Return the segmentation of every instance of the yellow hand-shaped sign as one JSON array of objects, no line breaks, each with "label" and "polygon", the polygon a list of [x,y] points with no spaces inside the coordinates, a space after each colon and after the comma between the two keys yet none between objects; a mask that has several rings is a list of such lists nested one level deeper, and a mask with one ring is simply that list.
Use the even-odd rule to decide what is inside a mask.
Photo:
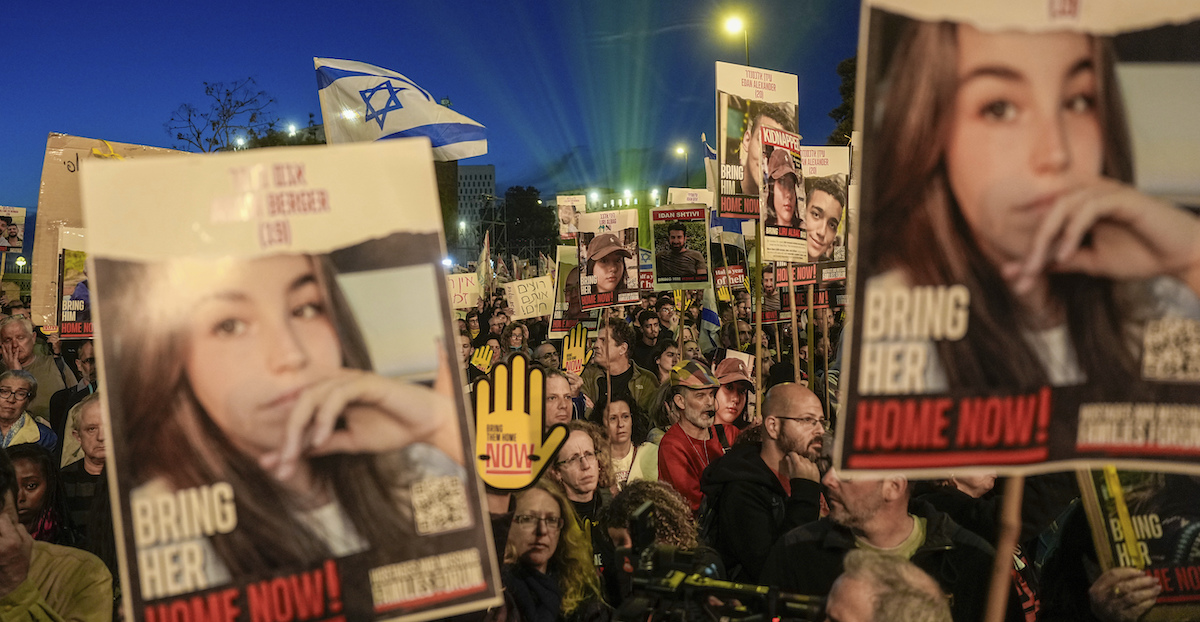
[{"label": "yellow hand-shaped sign", "polygon": [[477,347],[473,352],[470,361],[472,365],[485,373],[489,372],[491,368],[494,353],[492,347],[488,345]]},{"label": "yellow hand-shaped sign", "polygon": [[563,343],[562,369],[575,374],[580,374],[588,360],[586,344],[587,345],[588,330],[582,322],[575,325],[568,333]]},{"label": "yellow hand-shaped sign", "polygon": [[717,299],[721,301],[731,302],[733,298],[730,288],[727,286],[721,286],[717,288]]},{"label": "yellow hand-shaped sign", "polygon": [[485,483],[498,490],[513,491],[524,489],[535,483],[568,436],[567,427],[560,424],[543,433],[544,379],[541,370],[529,368],[525,356],[517,356],[512,359],[511,368],[503,363],[496,365],[491,381],[484,377],[476,382],[475,393],[477,468]]}]

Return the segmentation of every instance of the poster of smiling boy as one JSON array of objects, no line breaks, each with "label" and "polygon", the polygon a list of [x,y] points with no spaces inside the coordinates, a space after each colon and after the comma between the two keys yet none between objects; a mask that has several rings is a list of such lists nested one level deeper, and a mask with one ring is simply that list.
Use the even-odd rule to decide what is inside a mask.
[{"label": "poster of smiling boy", "polygon": [[110,414],[117,531],[128,620],[165,620],[181,608],[225,619],[252,620],[299,595],[300,586],[321,586],[307,602],[314,616],[354,619],[432,619],[497,603],[496,563],[469,440],[455,356],[445,278],[438,265],[444,248],[428,141],[401,140],[313,149],[267,149],[203,158],[94,163],[81,176],[103,374],[101,391]]}]

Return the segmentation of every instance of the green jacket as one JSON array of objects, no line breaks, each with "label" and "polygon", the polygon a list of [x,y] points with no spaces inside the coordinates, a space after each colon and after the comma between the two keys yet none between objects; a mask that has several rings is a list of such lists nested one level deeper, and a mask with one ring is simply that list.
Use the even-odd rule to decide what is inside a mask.
[{"label": "green jacket", "polygon": [[[644,415],[648,414],[652,406],[653,397],[659,386],[659,381],[656,375],[640,367],[631,358],[630,363],[633,373],[628,384],[629,390]],[[584,394],[594,402],[598,402],[601,393],[600,388],[601,384],[606,382],[606,371],[597,364],[593,362],[584,369],[581,375],[583,383],[582,390]]]}]

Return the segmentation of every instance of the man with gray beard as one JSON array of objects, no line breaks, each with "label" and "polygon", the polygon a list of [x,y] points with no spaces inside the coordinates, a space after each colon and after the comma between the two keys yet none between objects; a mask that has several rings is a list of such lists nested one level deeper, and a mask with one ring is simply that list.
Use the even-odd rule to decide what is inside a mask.
[{"label": "man with gray beard", "polygon": [[721,554],[730,580],[758,583],[759,574],[774,542],[792,528],[817,520],[820,506],[820,474],[816,464],[821,452],[826,421],[822,417],[822,407],[816,395],[802,385],[786,383],[773,387],[765,397],[761,441],[738,444],[703,472],[701,487],[707,506],[701,518],[703,522],[715,521],[709,543]]}]

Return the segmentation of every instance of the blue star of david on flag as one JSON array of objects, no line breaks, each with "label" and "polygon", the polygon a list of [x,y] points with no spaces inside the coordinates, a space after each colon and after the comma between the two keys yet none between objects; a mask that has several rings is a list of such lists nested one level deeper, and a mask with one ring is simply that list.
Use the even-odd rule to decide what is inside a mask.
[{"label": "blue star of david on flag", "polygon": [[429,92],[403,75],[387,69],[355,61],[336,59],[315,58],[314,63],[327,140],[330,144],[421,137],[428,138],[435,161],[451,161],[487,154],[486,128],[481,124],[437,102]]},{"label": "blue star of david on flag", "polygon": [[[398,98],[398,93],[406,89],[406,87],[395,87],[390,81],[386,81],[373,88],[358,91],[366,107],[365,122],[375,120],[378,124],[381,131],[385,126],[387,113],[404,108]],[[372,105],[372,98],[383,89],[389,93],[384,107],[377,109]]]}]

